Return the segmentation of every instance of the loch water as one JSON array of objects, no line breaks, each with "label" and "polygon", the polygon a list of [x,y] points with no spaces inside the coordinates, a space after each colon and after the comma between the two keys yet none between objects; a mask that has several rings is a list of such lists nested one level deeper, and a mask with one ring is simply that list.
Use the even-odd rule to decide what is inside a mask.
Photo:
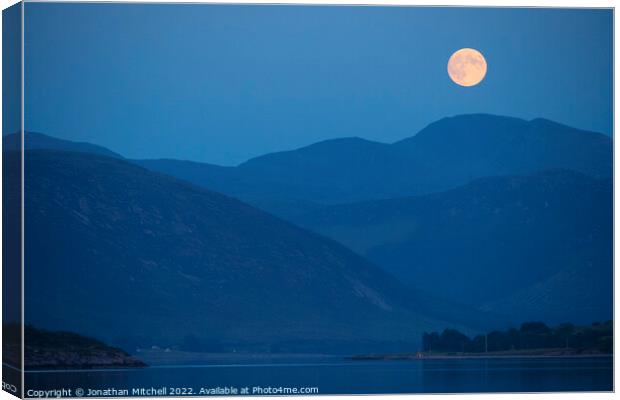
[{"label": "loch water", "polygon": [[192,396],[220,391],[249,389],[249,395],[266,394],[281,394],[307,392],[321,394],[445,393],[607,391],[613,391],[613,357],[517,358],[429,359],[393,361],[353,361],[334,356],[322,359],[286,359],[271,363],[239,362],[229,364],[215,363],[200,365],[152,366],[147,368],[74,371],[33,371],[25,373],[26,396],[31,397],[40,390],[71,389],[72,395],[100,397],[137,394],[143,389],[142,393]]}]

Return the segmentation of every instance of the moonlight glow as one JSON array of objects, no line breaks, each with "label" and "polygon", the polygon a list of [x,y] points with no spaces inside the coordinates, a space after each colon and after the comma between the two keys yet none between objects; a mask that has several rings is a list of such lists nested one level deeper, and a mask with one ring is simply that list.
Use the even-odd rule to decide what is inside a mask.
[{"label": "moonlight glow", "polygon": [[463,48],[453,53],[448,62],[448,66],[447,67],[450,78],[459,85],[467,87],[476,85],[484,79],[487,71],[487,64],[483,55],[477,50],[470,48]]}]

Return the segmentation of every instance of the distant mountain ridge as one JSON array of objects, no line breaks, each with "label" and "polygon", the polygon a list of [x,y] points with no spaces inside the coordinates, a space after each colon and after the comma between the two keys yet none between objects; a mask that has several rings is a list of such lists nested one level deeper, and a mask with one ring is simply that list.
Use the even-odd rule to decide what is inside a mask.
[{"label": "distant mountain ridge", "polygon": [[526,121],[521,119],[483,114],[473,114],[441,119],[431,124],[414,136],[395,143],[399,148],[417,158],[425,158],[428,166],[440,176],[453,179],[459,183],[480,177],[516,174],[525,174],[548,169],[569,169],[599,178],[611,177],[611,138],[602,134],[580,130],[542,118]]},{"label": "distant mountain ridge", "polygon": [[569,169],[599,178],[610,177],[612,168],[612,140],[606,135],[576,129],[543,119],[527,121],[516,118],[479,114],[471,114],[442,119],[430,125],[414,136],[392,144],[379,143],[357,138],[333,139],[294,150],[269,154],[254,158],[236,167],[216,167],[206,164],[181,162],[170,160],[137,160],[138,164],[244,200],[285,217],[298,212],[300,204],[333,204],[419,195],[447,190],[487,176],[526,174],[548,169]]},{"label": "distant mountain ridge", "polygon": [[[122,156],[104,147],[84,142],[75,142],[56,138],[41,133],[33,132],[25,132],[24,137],[24,149],[28,150],[37,149],[59,150],[66,151],[71,151],[96,154],[116,158],[123,158]],[[8,134],[3,136],[3,151],[19,151],[22,147],[22,135],[19,133]]]},{"label": "distant mountain ridge", "polygon": [[[482,114],[469,114],[442,119],[430,124],[415,135],[392,144],[380,143],[354,137],[327,140],[294,150],[272,153],[250,159],[236,167],[225,167],[204,163],[169,159],[149,160],[132,160],[137,164],[243,200],[280,215],[286,216],[304,209],[304,205],[345,203],[419,195],[447,190],[480,178],[491,176],[526,174],[548,169],[569,169],[599,178],[610,177],[612,169],[612,139],[605,135],[581,130],[540,118],[529,121],[516,118]],[[27,133],[25,147],[86,152],[116,157],[122,157],[100,146],[57,139],[37,133]],[[4,147],[18,149],[19,135],[4,136]]]}]

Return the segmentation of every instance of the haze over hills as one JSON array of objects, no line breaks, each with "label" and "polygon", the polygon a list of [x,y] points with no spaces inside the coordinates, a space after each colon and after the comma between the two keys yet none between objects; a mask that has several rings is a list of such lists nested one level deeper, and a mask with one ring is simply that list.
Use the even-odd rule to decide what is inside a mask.
[{"label": "haze over hills", "polygon": [[579,130],[542,119],[527,121],[515,118],[477,114],[442,119],[430,125],[412,137],[392,144],[373,142],[358,138],[334,139],[294,150],[269,154],[251,159],[237,167],[223,168],[205,164],[167,160],[141,160],[136,162],[145,167],[172,175],[255,204],[279,215],[287,217],[312,204],[334,204],[410,196],[447,190],[482,177],[521,174],[556,168],[573,170],[596,177],[610,177],[612,169],[612,140],[603,134]]},{"label": "haze over hills", "polygon": [[517,320],[543,320],[555,323],[565,321],[590,322],[594,319],[610,319],[612,308],[612,228],[613,221],[612,184],[610,179],[596,179],[573,171],[555,170],[529,175],[485,178],[449,191],[423,196],[331,206],[309,212],[294,219],[297,223],[337,240],[383,267],[413,287],[430,291],[440,297],[458,299],[467,304],[511,316]]},{"label": "haze over hills", "polygon": [[431,170],[435,180],[442,182],[442,186],[456,186],[480,177],[523,174],[549,169],[569,169],[599,178],[611,176],[612,156],[611,150],[612,142],[610,137],[600,133],[584,131],[541,118],[528,121],[516,118],[482,114],[471,114],[442,119],[428,126],[413,137],[405,139],[393,144],[415,159],[423,159],[426,166]]},{"label": "haze over hills", "polygon": [[[169,159],[153,160],[132,160],[137,164],[249,202],[267,210],[286,217],[315,206],[402,197],[431,193],[450,189],[482,177],[526,174],[547,169],[568,169],[596,177],[610,177],[612,169],[612,139],[605,135],[576,129],[544,119],[527,120],[483,114],[471,114],[442,119],[431,124],[414,136],[392,144],[387,144],[356,138],[333,139],[294,150],[268,154],[251,159],[235,167],[224,167],[211,164]],[[30,133],[26,140],[26,147],[71,150],[119,157],[119,155],[99,146],[64,141],[39,134]],[[17,143],[17,137],[5,141]]]},{"label": "haze over hills", "polygon": [[[123,160],[73,152],[29,150],[26,157],[26,240],[29,244],[26,266],[26,322],[46,329],[67,330],[95,337],[114,345],[180,345],[189,341],[211,349],[279,351],[338,352],[416,348],[423,330],[458,325],[421,313],[429,308],[421,297],[375,266],[338,243],[302,229],[234,199],[134,165]],[[19,157],[18,152],[5,152],[4,157]]]}]

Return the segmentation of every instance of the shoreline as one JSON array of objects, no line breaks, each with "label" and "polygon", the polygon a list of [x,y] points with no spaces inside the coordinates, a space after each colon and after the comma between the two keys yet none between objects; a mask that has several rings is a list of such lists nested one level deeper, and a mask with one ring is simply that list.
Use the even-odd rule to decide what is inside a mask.
[{"label": "shoreline", "polygon": [[413,353],[409,354],[379,354],[357,355],[346,357],[347,360],[354,361],[381,361],[434,360],[465,359],[543,359],[562,358],[566,359],[571,358],[600,358],[613,357],[613,353],[574,353],[568,352],[564,353],[550,352],[530,353],[488,353],[440,354]]}]

